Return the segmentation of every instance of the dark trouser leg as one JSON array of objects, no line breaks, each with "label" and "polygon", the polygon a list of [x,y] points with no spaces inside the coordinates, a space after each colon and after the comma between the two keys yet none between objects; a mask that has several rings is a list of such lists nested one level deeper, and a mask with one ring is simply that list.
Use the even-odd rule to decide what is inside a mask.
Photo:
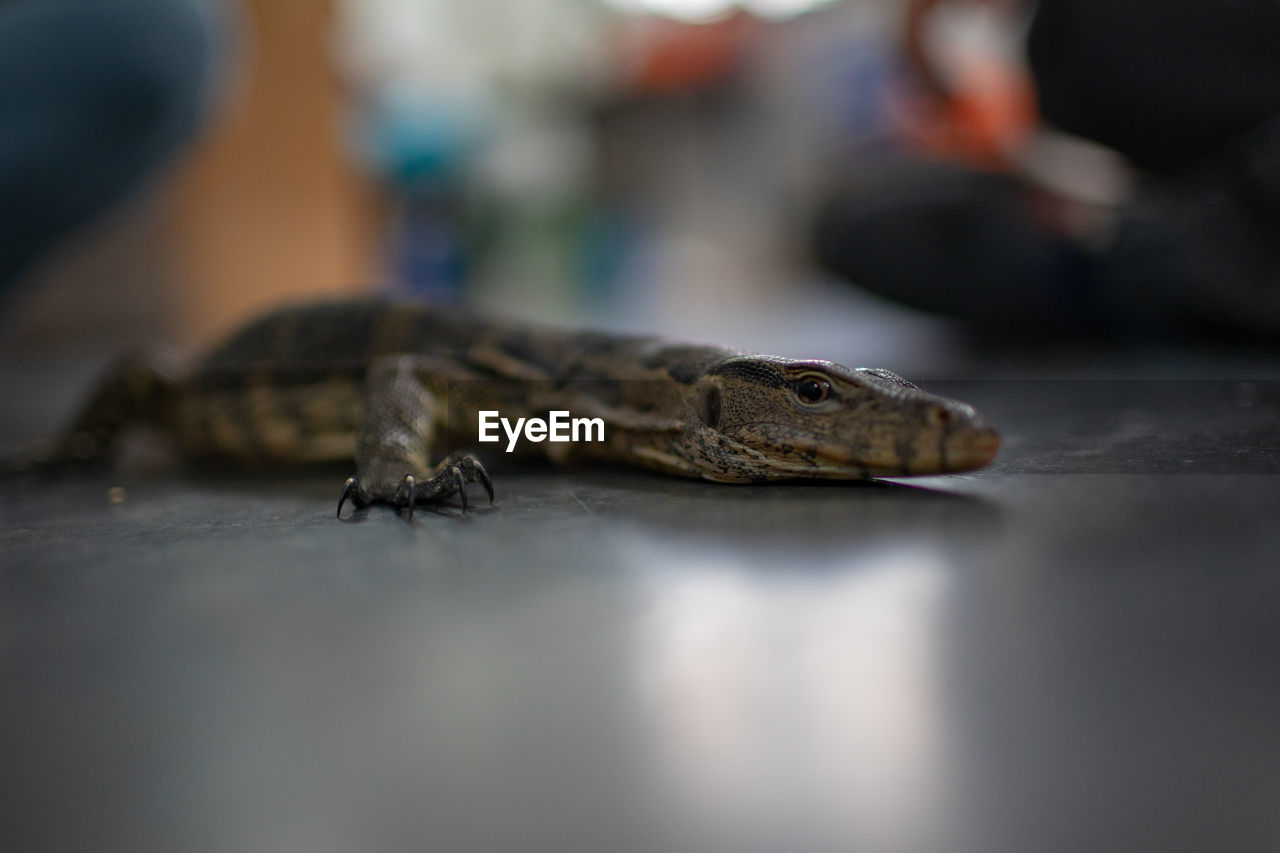
[{"label": "dark trouser leg", "polygon": [[1280,342],[1280,122],[1280,116],[1229,144],[1219,155],[1195,170],[1159,181],[1142,192],[1122,217],[1113,243],[1100,256],[1098,290],[1105,310],[1124,326],[1168,337],[1215,336],[1239,340]]},{"label": "dark trouser leg", "polygon": [[982,172],[951,164],[909,161],[879,169],[824,205],[816,227],[816,253],[822,266],[852,283],[915,308],[959,318],[989,337],[1071,336],[1091,333],[1090,257],[1069,239],[1038,226],[1033,213],[1033,198],[1025,186],[1012,176]]}]

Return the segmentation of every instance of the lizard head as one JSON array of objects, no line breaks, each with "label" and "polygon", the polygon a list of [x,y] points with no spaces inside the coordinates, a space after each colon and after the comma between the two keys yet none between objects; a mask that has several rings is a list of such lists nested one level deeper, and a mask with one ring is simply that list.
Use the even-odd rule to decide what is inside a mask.
[{"label": "lizard head", "polygon": [[740,356],[711,365],[694,383],[692,401],[697,422],[698,450],[693,455],[700,474],[711,479],[853,478],[951,473],[980,468],[994,459],[1000,439],[971,406],[926,392],[889,371],[867,368],[852,369],[827,361],[793,361],[767,356]]}]

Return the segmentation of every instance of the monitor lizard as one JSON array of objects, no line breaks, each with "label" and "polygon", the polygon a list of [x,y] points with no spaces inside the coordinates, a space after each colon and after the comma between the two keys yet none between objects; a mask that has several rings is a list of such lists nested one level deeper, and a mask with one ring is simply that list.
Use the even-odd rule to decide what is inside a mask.
[{"label": "monitor lizard", "polygon": [[747,353],[720,347],[672,343],[659,338],[552,329],[477,316],[452,308],[372,301],[346,301],[286,308],[252,322],[217,347],[182,378],[166,379],[143,355],[126,355],[107,373],[44,462],[54,464],[105,462],[111,457],[123,428],[134,423],[148,423],[169,436],[184,457],[291,463],[354,460],[355,473],[344,483],[338,505],[383,503],[406,509],[458,495],[465,513],[467,484],[480,483],[493,503],[492,480],[474,454],[449,452],[477,442],[477,412],[492,409],[513,420],[561,410],[605,420],[602,442],[522,444],[521,454],[540,453],[558,464],[614,463],[724,483],[757,483],[788,479],[848,479],[961,472],[985,466],[997,453],[999,437],[969,405],[927,392],[889,371]]}]

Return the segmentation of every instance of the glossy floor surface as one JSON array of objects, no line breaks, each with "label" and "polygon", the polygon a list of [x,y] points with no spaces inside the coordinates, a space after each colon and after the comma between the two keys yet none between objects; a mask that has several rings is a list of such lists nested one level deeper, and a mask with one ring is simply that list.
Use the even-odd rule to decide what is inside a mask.
[{"label": "glossy floor surface", "polygon": [[[0,836],[19,841],[8,849],[242,851],[941,851],[1256,850],[1280,848],[1280,360],[1209,363],[1187,359],[1175,370],[1112,367],[940,384],[982,408],[1006,437],[996,465],[972,475],[893,483],[727,487],[626,472],[495,471],[498,503],[461,515],[454,504],[407,519],[380,507],[333,519],[343,470],[257,476],[180,470],[144,457],[103,476],[8,480],[0,500]],[[29,368],[8,369],[10,396],[55,397]]]}]

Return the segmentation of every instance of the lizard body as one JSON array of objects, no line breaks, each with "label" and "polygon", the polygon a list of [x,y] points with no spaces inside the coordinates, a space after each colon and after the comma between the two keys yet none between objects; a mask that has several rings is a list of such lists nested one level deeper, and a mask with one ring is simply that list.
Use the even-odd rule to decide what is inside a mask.
[{"label": "lizard body", "polygon": [[560,410],[605,420],[602,443],[523,443],[521,451],[545,454],[556,463],[622,463],[726,483],[805,478],[848,479],[956,472],[981,467],[994,458],[999,438],[968,405],[933,395],[885,370],[847,368],[827,361],[794,361],[717,347],[676,344],[656,338],[555,330],[487,319],[445,308],[378,302],[335,302],[282,310],[255,321],[213,351],[185,377],[169,382],[136,357],[122,362],[98,388],[53,455],[63,461],[106,459],[121,429],[131,421],[147,421],[171,436],[185,456],[290,463],[355,459],[357,472],[342,492],[360,505],[377,501],[407,506],[460,493],[465,508],[465,484],[479,482],[493,495],[487,474],[473,456],[445,456],[450,450],[476,444],[478,411],[495,410],[512,420]]}]

